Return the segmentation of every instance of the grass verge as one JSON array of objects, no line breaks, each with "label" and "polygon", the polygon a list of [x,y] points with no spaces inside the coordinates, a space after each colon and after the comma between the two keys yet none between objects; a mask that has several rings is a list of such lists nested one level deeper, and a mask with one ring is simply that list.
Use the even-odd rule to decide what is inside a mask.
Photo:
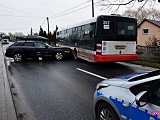
[{"label": "grass verge", "polygon": [[135,64],[139,65],[146,66],[154,68],[156,68],[160,69],[160,63],[147,62],[141,61],[131,61],[127,63]]}]

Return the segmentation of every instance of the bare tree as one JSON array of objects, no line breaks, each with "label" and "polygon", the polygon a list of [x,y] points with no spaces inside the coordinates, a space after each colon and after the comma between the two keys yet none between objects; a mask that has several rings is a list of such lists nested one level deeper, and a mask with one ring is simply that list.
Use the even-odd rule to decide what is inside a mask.
[{"label": "bare tree", "polygon": [[[143,2],[139,2],[138,4],[138,0],[100,0],[95,4],[100,10],[105,11],[106,11],[107,15],[109,13],[121,14],[122,11],[126,10],[127,12],[130,11],[130,12],[134,11],[133,14],[127,15],[128,16],[134,17],[138,18],[136,16],[139,14],[143,14],[144,18],[146,14],[145,11],[142,10],[144,9],[146,10],[145,7],[147,7],[149,11],[150,10],[151,10],[155,8],[155,6],[158,6],[157,0],[143,0]],[[158,13],[155,15],[158,16]],[[137,6],[139,6],[138,8],[137,10]],[[143,11],[142,13],[141,11],[142,11]],[[156,17],[155,19],[157,19]]]},{"label": "bare tree", "polygon": [[128,17],[132,17],[137,18],[137,22],[140,23],[145,19],[158,20],[160,20],[160,13],[159,15],[160,11],[159,10],[153,9],[143,9],[138,12],[137,11],[141,8],[137,8],[139,9],[133,10],[129,9],[124,12],[123,15],[124,16]]},{"label": "bare tree", "polygon": [[135,3],[135,0],[100,0],[96,3],[96,7],[97,5],[99,9],[103,11],[106,11],[106,13],[110,13],[108,12],[115,13],[119,13],[120,8],[121,6],[125,7],[123,6],[127,7],[127,5]]},{"label": "bare tree", "polygon": [[151,36],[147,42],[146,40],[146,46],[160,46],[160,38],[159,37],[157,38],[154,34],[152,37]]}]

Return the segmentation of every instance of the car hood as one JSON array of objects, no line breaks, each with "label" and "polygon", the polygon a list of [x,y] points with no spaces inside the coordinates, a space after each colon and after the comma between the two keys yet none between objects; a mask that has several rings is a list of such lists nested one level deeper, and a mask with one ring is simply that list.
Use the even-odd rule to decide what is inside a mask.
[{"label": "car hood", "polygon": [[110,78],[112,79],[107,79],[103,81],[102,82],[102,83],[107,84],[114,86],[120,87],[121,86],[128,81],[123,79],[117,78]]},{"label": "car hood", "polygon": [[108,84],[119,87],[128,82],[128,81],[132,81],[131,80],[137,77],[148,73],[148,71],[146,72],[137,73],[126,75],[120,76],[113,78],[104,80],[104,81],[101,82],[107,84]]}]

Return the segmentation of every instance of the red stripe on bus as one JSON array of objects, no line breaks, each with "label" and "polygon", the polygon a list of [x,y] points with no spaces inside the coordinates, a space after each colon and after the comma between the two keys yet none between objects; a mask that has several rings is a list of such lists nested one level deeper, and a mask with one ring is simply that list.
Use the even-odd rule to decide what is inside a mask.
[{"label": "red stripe on bus", "polygon": [[132,61],[137,60],[137,54],[128,54],[126,55],[95,55],[94,58],[94,62],[111,62],[126,61]]},{"label": "red stripe on bus", "polygon": [[128,54],[124,55],[126,54],[116,55],[96,55],[89,53],[81,52],[79,50],[77,54],[80,56],[89,59],[86,61],[90,61],[91,59],[95,61],[93,62],[112,62],[127,61],[132,61],[137,60],[137,54]]}]

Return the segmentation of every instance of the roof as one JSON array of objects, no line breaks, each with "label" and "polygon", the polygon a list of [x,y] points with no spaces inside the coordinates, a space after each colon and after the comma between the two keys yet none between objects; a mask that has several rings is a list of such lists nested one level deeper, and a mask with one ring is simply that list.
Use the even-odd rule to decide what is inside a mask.
[{"label": "roof", "polygon": [[96,22],[97,18],[98,17],[95,17],[91,18],[82,22],[81,22],[77,24],[72,25],[64,28],[61,28],[57,31],[61,31],[66,29],[70,29],[71,28],[80,26],[86,24]]},{"label": "roof", "polygon": [[145,19],[137,26],[139,27],[146,21],[150,22],[150,23],[155,25],[159,27],[160,27],[160,21],[154,20]]},{"label": "roof", "polygon": [[30,40],[43,41],[48,41],[48,38],[43,37],[41,36],[32,35],[28,36],[17,36],[16,39],[19,40]]},{"label": "roof", "polygon": [[[57,31],[60,31],[68,29],[75,27],[76,27],[87,24],[96,22],[99,17],[115,17],[126,18],[128,17],[121,16],[116,14],[113,14],[109,15],[101,15],[94,17],[93,17],[89,19],[84,21],[77,24],[74,24],[74,25],[63,28],[62,28]],[[132,19],[134,19],[133,17]],[[130,19],[130,18],[129,17],[129,19]]]}]

